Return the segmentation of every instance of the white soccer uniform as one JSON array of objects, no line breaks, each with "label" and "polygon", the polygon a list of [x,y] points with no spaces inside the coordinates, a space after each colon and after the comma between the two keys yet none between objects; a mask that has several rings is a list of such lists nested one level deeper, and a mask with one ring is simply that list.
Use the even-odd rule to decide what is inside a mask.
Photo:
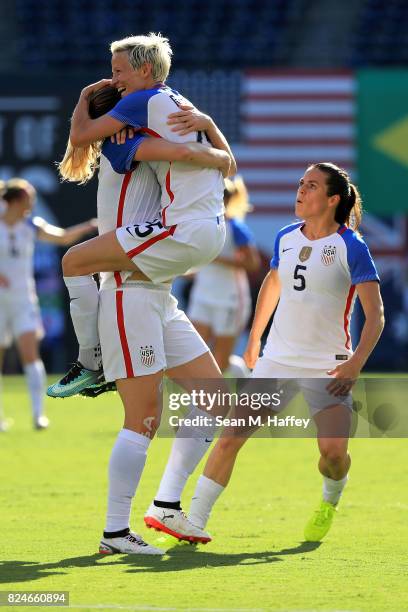
[{"label": "white soccer uniform", "polygon": [[[117,230],[117,237],[124,251],[147,276],[155,282],[162,282],[184,273],[193,267],[200,267],[209,263],[219,254],[225,239],[225,226],[223,218],[223,194],[224,186],[221,174],[218,170],[198,167],[178,162],[155,162],[150,164],[156,175],[162,190],[161,197],[161,223],[153,226],[148,234],[128,227],[123,227]],[[195,140],[210,146],[205,134],[199,132],[183,136],[171,131],[171,126],[166,125],[169,114],[178,110],[180,104],[189,103],[179,93],[161,84],[151,89],[133,93],[120,100],[108,114],[117,119],[151,136],[161,137],[176,143],[183,143]],[[145,136],[137,135],[128,154],[133,158]]]},{"label": "white soccer uniform", "polygon": [[7,278],[9,287],[0,287],[0,346],[4,347],[8,346],[13,338],[17,338],[27,332],[35,331],[38,337],[42,338],[44,334],[35,286],[33,266],[34,245],[38,229],[36,225],[36,219],[24,219],[11,226],[7,224],[0,217],[0,274]]},{"label": "white soccer uniform", "polygon": [[[300,378],[299,385],[315,394],[315,399],[308,399],[312,411],[341,401],[326,392],[327,371],[349,358],[352,354],[350,331],[350,322],[356,295],[356,285],[370,281],[380,281],[367,245],[359,235],[343,225],[335,233],[317,240],[310,240],[302,233],[303,221],[283,228],[277,235],[271,269],[278,269],[281,286],[280,298],[262,357],[258,361],[251,375],[255,378]],[[350,407],[351,400],[349,395],[343,402]],[[321,382],[311,379],[326,378]]]},{"label": "white soccer uniform", "polygon": [[[149,374],[185,363],[207,352],[208,348],[191,324],[184,313],[177,308],[177,301],[170,294],[170,284],[157,284],[127,280],[129,273],[102,273],[98,323],[105,377],[107,381]],[[118,172],[132,142],[128,141],[123,145],[112,144],[108,139],[103,145],[100,165],[97,201],[99,233],[105,233],[122,224],[129,224],[147,233],[152,224],[145,219],[154,219],[159,212],[160,188],[154,173],[146,163],[134,165],[129,156],[126,174]]]},{"label": "white soccer uniform", "polygon": [[[217,262],[213,262],[197,272],[191,294],[188,315],[192,321],[208,325],[216,336],[236,336],[246,327],[251,311],[251,298],[248,277],[245,270],[228,266]],[[226,240],[220,256],[233,259],[236,248],[253,243],[253,238],[247,225],[234,219],[228,219],[226,223]]]}]

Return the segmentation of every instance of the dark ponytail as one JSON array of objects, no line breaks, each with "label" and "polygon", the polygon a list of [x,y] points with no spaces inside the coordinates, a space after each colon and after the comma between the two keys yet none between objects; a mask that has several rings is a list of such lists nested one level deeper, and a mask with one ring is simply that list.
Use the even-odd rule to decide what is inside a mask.
[{"label": "dark ponytail", "polygon": [[315,163],[311,167],[316,168],[327,175],[327,196],[340,195],[340,200],[335,212],[335,221],[341,225],[345,224],[354,231],[357,231],[362,219],[362,202],[361,197],[356,186],[350,182],[350,178],[346,171],[329,162]]}]

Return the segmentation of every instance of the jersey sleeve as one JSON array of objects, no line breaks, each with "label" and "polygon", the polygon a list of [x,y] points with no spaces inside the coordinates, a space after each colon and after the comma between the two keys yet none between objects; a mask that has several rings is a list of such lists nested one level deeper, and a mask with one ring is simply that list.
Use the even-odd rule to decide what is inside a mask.
[{"label": "jersey sleeve", "polygon": [[121,144],[112,143],[109,137],[105,140],[102,146],[102,153],[109,161],[114,171],[120,174],[123,174],[129,171],[134,165],[134,157],[139,146],[146,137],[139,134],[137,134],[132,138],[126,138],[125,143]]},{"label": "jersey sleeve", "polygon": [[246,224],[242,222],[235,219],[231,219],[230,223],[233,235],[233,239],[236,247],[240,247],[249,245],[254,243],[254,239],[252,233]]},{"label": "jersey sleeve", "polygon": [[42,218],[38,216],[33,216],[35,217],[29,217],[27,220],[28,225],[32,228],[36,237],[38,236],[40,229],[43,229],[47,224],[47,222]]},{"label": "jersey sleeve", "polygon": [[375,281],[379,282],[379,277],[373,260],[367,245],[362,238],[350,230],[343,235],[347,248],[347,260],[350,272],[351,280],[351,284],[356,285],[364,282]]},{"label": "jersey sleeve", "polygon": [[280,233],[278,233],[275,240],[273,254],[272,258],[270,262],[270,268],[273,269],[278,269],[279,265],[279,253],[280,237]]},{"label": "jersey sleeve", "polygon": [[148,104],[149,100],[152,95],[152,91],[144,90],[146,91],[135,92],[124,97],[106,114],[126,124],[138,129],[142,127],[147,127],[148,119]]},{"label": "jersey sleeve", "polygon": [[280,243],[282,236],[291,232],[295,230],[303,224],[303,222],[297,222],[286,226],[281,229],[278,233],[275,240],[273,254],[272,258],[270,262],[270,269],[277,269],[279,266],[279,262],[280,258],[279,255]]}]

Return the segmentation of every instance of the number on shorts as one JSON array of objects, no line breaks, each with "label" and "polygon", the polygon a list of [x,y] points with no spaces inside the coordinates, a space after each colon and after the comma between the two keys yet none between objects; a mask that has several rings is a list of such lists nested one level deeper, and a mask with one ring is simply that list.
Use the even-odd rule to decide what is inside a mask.
[{"label": "number on shorts", "polygon": [[141,224],[126,227],[126,231],[133,237],[133,232],[137,236],[141,238],[147,237],[149,235],[153,232],[154,227],[158,227],[160,229],[164,228],[160,221],[156,220],[157,221],[148,222]]}]

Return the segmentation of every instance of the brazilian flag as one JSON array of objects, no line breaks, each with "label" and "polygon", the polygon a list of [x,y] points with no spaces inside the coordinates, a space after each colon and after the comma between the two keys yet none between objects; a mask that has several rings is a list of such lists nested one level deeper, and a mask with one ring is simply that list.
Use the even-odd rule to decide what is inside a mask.
[{"label": "brazilian flag", "polygon": [[358,156],[358,182],[363,199],[364,209],[382,215],[389,215],[398,212],[408,212],[408,70],[400,69],[390,69],[388,70],[362,70],[358,72],[357,112]]}]

